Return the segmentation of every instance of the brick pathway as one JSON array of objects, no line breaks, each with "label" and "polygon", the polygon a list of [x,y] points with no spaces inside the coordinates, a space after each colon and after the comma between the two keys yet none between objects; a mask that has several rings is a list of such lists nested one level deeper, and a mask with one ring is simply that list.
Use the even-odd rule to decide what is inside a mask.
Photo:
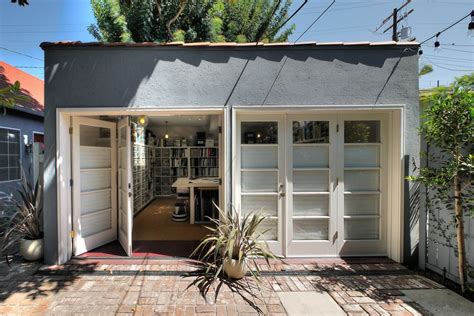
[{"label": "brick pathway", "polygon": [[320,263],[296,262],[276,264],[269,267],[262,265],[264,272],[263,281],[259,289],[249,277],[234,285],[216,283],[209,287],[207,294],[203,298],[202,289],[192,284],[196,277],[185,273],[196,269],[189,264],[167,260],[145,262],[125,262],[114,264],[94,263],[70,264],[58,267],[43,267],[33,264],[16,264],[10,269],[4,264],[0,265],[0,314],[92,314],[97,315],[124,314],[147,315],[161,314],[176,315],[257,315],[256,307],[264,314],[275,315],[286,315],[278,296],[277,292],[326,291],[350,315],[419,315],[425,313],[418,304],[407,299],[399,290],[405,289],[424,289],[441,288],[442,286],[421,276],[413,274],[402,266],[394,263],[373,264],[346,264],[342,261],[331,263]]}]

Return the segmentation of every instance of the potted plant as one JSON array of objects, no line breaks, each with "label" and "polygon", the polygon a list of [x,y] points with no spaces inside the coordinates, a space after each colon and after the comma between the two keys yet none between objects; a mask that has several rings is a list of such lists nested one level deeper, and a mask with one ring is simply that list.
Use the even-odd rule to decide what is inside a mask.
[{"label": "potted plant", "polygon": [[32,261],[36,261],[42,259],[43,255],[43,233],[41,229],[42,205],[42,191],[38,181],[33,188],[23,172],[21,183],[16,196],[11,197],[4,205],[4,208],[8,210],[5,215],[6,219],[0,251],[7,256],[11,251],[19,245],[19,253],[25,260]]},{"label": "potted plant", "polygon": [[216,277],[223,271],[227,277],[234,279],[242,279],[248,271],[258,281],[260,274],[259,266],[255,260],[263,257],[269,265],[269,259],[276,259],[276,256],[270,251],[267,242],[261,238],[268,230],[262,231],[260,226],[267,218],[259,213],[252,212],[242,217],[234,210],[225,212],[214,204],[214,206],[218,209],[220,217],[217,219],[210,219],[215,224],[214,227],[206,227],[210,230],[211,234],[204,239],[200,243],[193,253],[193,255],[199,254],[200,260],[207,262],[214,268]]}]

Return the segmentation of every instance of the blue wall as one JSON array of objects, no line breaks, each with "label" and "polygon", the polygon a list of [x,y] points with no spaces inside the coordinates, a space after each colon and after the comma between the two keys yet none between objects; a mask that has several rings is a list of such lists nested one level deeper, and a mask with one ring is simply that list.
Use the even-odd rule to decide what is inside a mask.
[{"label": "blue wall", "polygon": [[[44,129],[43,124],[43,117],[38,116],[14,110],[7,110],[5,115],[0,114],[0,127],[16,129],[20,129],[20,155],[23,169],[28,177],[32,180],[33,166],[32,168],[33,153],[28,153],[25,149],[23,141],[23,135],[28,135],[28,142],[33,141],[33,132],[38,132],[43,133]],[[8,194],[15,193],[18,186],[18,180],[13,182],[0,182],[0,192],[4,192]],[[4,113],[2,109],[0,113]]]}]

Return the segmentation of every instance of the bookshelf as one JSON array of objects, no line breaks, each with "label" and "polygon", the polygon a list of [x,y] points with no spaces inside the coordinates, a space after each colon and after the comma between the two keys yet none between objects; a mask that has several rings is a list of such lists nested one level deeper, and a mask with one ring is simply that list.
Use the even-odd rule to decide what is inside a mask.
[{"label": "bookshelf", "polygon": [[176,194],[176,189],[171,186],[180,177],[219,177],[219,149],[217,146],[211,147],[194,146],[182,147],[160,147],[133,143],[133,178],[134,200],[134,214],[138,213],[153,200],[154,197]]},{"label": "bookshelf", "polygon": [[154,169],[155,159],[155,152],[152,147],[134,142],[132,149],[133,190],[134,192],[134,214],[138,213],[142,209],[150,202],[152,201],[155,196],[154,187],[154,180],[150,171]]}]

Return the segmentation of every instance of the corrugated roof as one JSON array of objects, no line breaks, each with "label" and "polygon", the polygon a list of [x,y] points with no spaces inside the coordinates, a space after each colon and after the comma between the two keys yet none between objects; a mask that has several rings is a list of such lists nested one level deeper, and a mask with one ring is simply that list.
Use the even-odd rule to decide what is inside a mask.
[{"label": "corrugated roof", "polygon": [[29,101],[18,101],[15,108],[22,111],[42,115],[44,108],[44,82],[40,79],[33,76],[7,63],[0,61],[0,88],[4,88],[13,85],[16,81],[20,82],[21,93],[28,97]]},{"label": "corrugated roof", "polygon": [[44,49],[51,47],[166,47],[170,46],[177,47],[228,47],[278,47],[301,46],[418,46],[418,42],[397,42],[393,41],[375,42],[370,42],[366,41],[360,42],[323,42],[319,43],[314,41],[308,42],[303,42],[291,43],[287,42],[271,43],[256,42],[248,43],[224,42],[219,43],[203,42],[186,43],[182,42],[170,42],[166,43],[146,42],[137,43],[131,42],[111,42],[113,43],[95,42],[65,41],[58,42],[44,42],[40,44],[40,47]]}]

